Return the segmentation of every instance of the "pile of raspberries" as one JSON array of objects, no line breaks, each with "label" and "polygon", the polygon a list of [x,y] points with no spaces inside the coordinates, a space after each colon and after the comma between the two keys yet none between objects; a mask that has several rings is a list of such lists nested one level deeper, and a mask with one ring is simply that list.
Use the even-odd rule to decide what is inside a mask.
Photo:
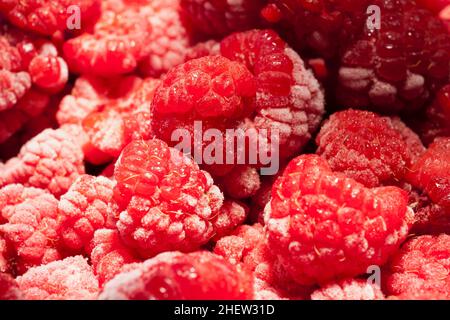
[{"label": "pile of raspberries", "polygon": [[[0,0],[0,300],[13,299],[110,299],[375,300],[388,299],[450,299],[450,0],[20,0]],[[261,154],[276,142],[280,151],[274,155],[280,169],[272,175],[263,174],[263,162],[199,162],[194,154],[211,152],[211,143],[190,141],[182,151],[172,136],[179,129],[195,138],[197,122],[206,130],[225,137],[225,141],[211,139],[215,155],[228,153],[223,144],[235,139],[225,135],[226,131],[257,132],[245,144],[258,146]],[[235,147],[248,161],[252,154]]]}]

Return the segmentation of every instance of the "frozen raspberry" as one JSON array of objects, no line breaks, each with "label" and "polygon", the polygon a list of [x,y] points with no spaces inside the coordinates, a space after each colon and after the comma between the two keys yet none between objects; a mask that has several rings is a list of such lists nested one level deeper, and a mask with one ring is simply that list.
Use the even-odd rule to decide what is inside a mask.
[{"label": "frozen raspberry", "polygon": [[209,174],[200,170],[193,160],[187,157],[177,150],[170,148],[162,141],[156,139],[147,141],[139,140],[130,143],[123,151],[116,164],[114,176],[117,183],[114,189],[114,198],[122,210],[117,227],[125,243],[136,250],[144,257],[150,257],[160,252],[173,250],[188,251],[194,250],[209,241],[214,234],[214,227],[211,221],[219,212],[223,199],[219,189],[215,186]]},{"label": "frozen raspberry", "polygon": [[71,15],[76,11],[70,10],[70,6],[76,6],[79,11],[80,27],[88,23],[97,16],[99,8],[99,0],[61,0],[51,1],[37,0],[38,1],[29,0],[25,1],[3,1],[0,5],[0,12],[4,14],[10,22],[22,29],[28,30],[45,35],[53,35],[56,31],[63,32],[69,29],[69,23]]},{"label": "frozen raspberry", "polygon": [[262,9],[264,5],[264,0],[243,0],[239,1],[219,0],[181,0],[181,5],[185,13],[195,28],[205,34],[211,36],[224,36],[237,31],[242,31],[257,27],[261,24],[259,13]]},{"label": "frozen raspberry", "polygon": [[412,218],[412,211],[407,207],[408,199],[406,192],[396,187],[385,187],[369,189],[340,173],[333,173],[325,160],[317,155],[303,155],[291,161],[282,175],[273,186],[270,207],[265,217],[270,250],[275,253],[283,269],[298,283],[303,285],[322,284],[334,280],[364,274],[369,265],[382,265],[398,248],[407,235]]},{"label": "frozen raspberry", "polygon": [[42,188],[48,190],[56,196],[60,195],[67,191],[71,184],[80,174],[84,173],[84,169],[82,151],[73,139],[73,138],[61,129],[47,129],[32,139],[23,146],[17,158],[13,158],[6,163],[4,168],[0,172],[0,186],[12,183],[21,183],[26,186]]},{"label": "frozen raspberry", "polygon": [[250,299],[252,295],[251,279],[246,273],[239,270],[227,262],[221,257],[209,252],[198,252],[187,254],[175,252],[161,254],[140,264],[138,264],[128,272],[123,272],[106,284],[100,299],[157,300],[202,300],[206,299],[211,300],[223,299],[234,300]]},{"label": "frozen raspberry", "polygon": [[134,2],[128,1],[113,1],[109,0],[102,3],[102,12],[101,16],[93,28],[92,33],[85,33],[75,38],[69,40],[63,45],[64,55],[70,68],[74,72],[107,76],[127,73],[133,71],[136,67],[139,61],[146,57],[149,52],[146,41],[151,36],[152,28],[151,23],[149,22],[145,12],[141,10],[143,6],[138,1]]},{"label": "frozen raspberry", "polygon": [[414,223],[412,228],[411,233],[416,234],[431,234],[450,233],[450,216],[447,209],[444,207],[434,203],[426,196],[422,196],[417,202],[412,204],[415,206]]},{"label": "frozen raspberry", "polygon": [[25,201],[40,197],[41,196],[48,193],[47,191],[42,189],[30,187],[26,187],[20,184],[10,184],[0,189],[0,223],[4,222],[14,213],[15,207]]},{"label": "frozen raspberry", "polygon": [[450,137],[450,84],[447,85],[439,91],[436,98],[432,104],[425,110],[425,114],[420,116],[415,122],[414,124],[425,144],[429,145],[438,137]]},{"label": "frozen raspberry", "polygon": [[448,289],[450,285],[450,278],[449,274],[450,264],[450,236],[444,234],[437,236],[433,236],[427,235],[414,238],[405,243],[398,254],[393,258],[388,267],[387,274],[384,279],[387,292],[392,295],[397,296],[405,295],[412,299],[415,296],[428,296],[441,299],[450,299],[450,295]]},{"label": "frozen raspberry", "polygon": [[316,139],[318,147],[317,153],[327,160],[332,170],[343,173],[368,187],[377,187],[383,185],[395,185],[403,178],[407,171],[407,166],[411,165],[413,152],[408,152],[408,147],[402,136],[390,118],[382,117],[370,112],[349,109],[332,115],[322,128]]},{"label": "frozen raspberry", "polygon": [[[431,94],[448,81],[449,73],[449,35],[443,24],[431,12],[418,6],[415,1],[405,0],[392,1],[380,0],[368,1],[336,0],[303,1],[289,0],[275,1],[283,16],[281,25],[288,24],[287,30],[295,30],[294,42],[307,52],[314,51],[338,66],[336,74],[337,82],[335,93],[339,103],[351,107],[369,107],[374,110],[386,112],[397,112],[401,110],[414,110],[423,105]],[[373,26],[368,23],[374,15],[365,13],[372,4],[378,6],[381,10],[380,28],[373,30]]]},{"label": "frozen raspberry", "polygon": [[332,283],[325,286],[315,291],[311,295],[311,299],[314,300],[384,300],[385,298],[379,286],[375,284],[369,283],[365,280],[361,279],[352,279],[348,280],[342,280],[336,283]]},{"label": "frozen raspberry", "polygon": [[418,135],[404,123],[401,119],[397,117],[393,117],[391,120],[393,127],[399,132],[406,144],[407,148],[408,156],[411,160],[411,163],[415,163],[423,154],[426,150],[426,149]]},{"label": "frozen raspberry", "polygon": [[231,263],[239,266],[253,275],[255,279],[254,287],[255,289],[255,299],[306,299],[309,295],[309,288],[304,287],[293,284],[291,280],[287,278],[285,273],[279,269],[274,260],[272,255],[265,244],[265,234],[262,225],[256,224],[252,226],[246,225],[238,227],[233,233],[218,240],[214,249],[214,253],[222,256]]},{"label": "frozen raspberry", "polygon": [[189,48],[186,54],[185,59],[187,61],[200,58],[205,56],[212,55],[219,55],[220,53],[220,42],[219,42],[215,40],[209,40],[204,42],[200,42],[193,46]]},{"label": "frozen raspberry", "polygon": [[[258,154],[267,153],[270,145],[267,135],[271,133],[278,134],[281,157],[289,157],[299,151],[308,141],[320,122],[323,111],[323,96],[319,85],[310,72],[306,70],[300,57],[285,44],[274,31],[267,30],[254,30],[246,32],[233,34],[222,41],[219,48],[222,56],[210,56],[192,60],[169,71],[162,84],[157,90],[152,106],[154,119],[153,128],[157,136],[167,142],[173,144],[172,135],[176,129],[186,129],[194,136],[194,121],[202,121],[202,130],[217,129],[224,135],[226,129],[243,129],[250,140],[249,146],[259,146]],[[216,165],[207,168],[216,175],[225,176],[232,170],[233,166]],[[239,197],[250,197],[255,190],[255,180],[251,179],[252,186],[245,186],[240,192],[248,190],[250,194],[240,194]],[[208,146],[204,142],[203,149]]]},{"label": "frozen raspberry", "polygon": [[148,76],[157,77],[169,70],[173,67],[184,62],[184,56],[191,43],[190,28],[181,12],[180,4],[180,0],[152,0],[143,10],[145,11],[152,27],[152,32],[147,40],[149,44],[149,55],[141,61],[139,70]]},{"label": "frozen raspberry", "polygon": [[409,170],[410,172],[408,176],[413,185],[425,191],[434,203],[450,210],[450,204],[450,138],[438,138],[429,148],[426,152]]},{"label": "frozen raspberry", "polygon": [[20,290],[23,292],[25,299],[30,300],[91,300],[96,299],[99,292],[98,282],[86,260],[81,256],[75,256],[30,269],[24,275],[17,278]]},{"label": "frozen raspberry", "polygon": [[108,214],[113,214],[109,205],[112,199],[113,193],[114,182],[107,178],[103,177],[95,177],[88,175],[82,175],[75,180],[68,191],[61,198],[58,207],[58,224],[60,228],[57,233],[61,236],[62,243],[67,250],[71,252],[82,253],[85,247],[89,244],[93,237],[95,231],[104,227],[108,218]]},{"label": "frozen raspberry", "polygon": [[19,99],[24,96],[26,92],[31,86],[31,81],[30,77],[28,73],[24,72],[13,73],[7,70],[0,70],[0,111],[7,109],[11,106],[16,104]]},{"label": "frozen raspberry", "polygon": [[22,293],[19,289],[16,280],[9,275],[4,273],[0,273],[0,301],[3,300],[19,300],[23,299],[23,297]]},{"label": "frozen raspberry", "polygon": [[2,235],[0,233],[0,275],[3,273],[11,272],[10,259],[10,251],[5,240],[4,240]]},{"label": "frozen raspberry", "polygon": [[11,247],[15,258],[15,268],[19,274],[25,272],[28,268],[60,259],[60,252],[57,247],[57,243],[59,239],[57,232],[58,200],[51,194],[45,193],[33,198],[28,199],[8,209],[7,223],[0,225],[0,233]]},{"label": "frozen raspberry", "polygon": [[222,206],[216,216],[212,219],[212,223],[214,227],[215,231],[215,239],[218,239],[222,237],[231,233],[235,229],[239,226],[243,224],[248,214],[249,208],[244,204],[236,201],[230,200],[225,200]]},{"label": "frozen raspberry", "polygon": [[124,265],[136,262],[138,262],[133,252],[127,247],[123,243],[117,230],[105,229],[98,229],[95,233],[89,249],[91,262],[95,273],[99,281],[100,286],[112,279],[117,274],[121,272]]},{"label": "frozen raspberry", "polygon": [[240,199],[247,198],[251,195],[254,195],[260,189],[261,185],[259,173],[256,169],[248,166],[240,166],[235,168],[232,172],[221,179],[218,183],[222,186],[225,193],[231,197],[236,199]]}]

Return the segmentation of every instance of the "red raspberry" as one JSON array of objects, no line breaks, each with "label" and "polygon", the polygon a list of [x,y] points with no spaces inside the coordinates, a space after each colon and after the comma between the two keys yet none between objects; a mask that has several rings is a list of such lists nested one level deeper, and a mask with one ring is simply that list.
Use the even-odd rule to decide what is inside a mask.
[{"label": "red raspberry", "polygon": [[99,291],[97,279],[95,277],[85,258],[81,256],[74,256],[38,267],[33,268],[27,271],[24,275],[17,278],[20,290],[23,292],[25,299],[30,300],[91,300],[96,299]]},{"label": "red raspberry", "polygon": [[431,234],[450,233],[450,216],[447,211],[445,207],[433,203],[427,196],[423,196],[415,203],[412,204],[416,206],[414,217],[414,224],[411,233],[416,234]]},{"label": "red raspberry", "polygon": [[[300,57],[285,44],[277,34],[269,30],[254,30],[234,34],[221,41],[220,52],[224,57],[210,56],[192,60],[171,70],[167,75],[158,89],[152,104],[154,119],[153,128],[157,136],[172,145],[171,136],[175,129],[185,128],[192,134],[194,121],[199,120],[203,121],[203,129],[219,129],[224,134],[225,130],[240,128],[244,130],[256,129],[258,133],[262,129],[279,131],[281,156],[285,158],[291,156],[297,152],[307,143],[320,121],[323,110],[323,96],[318,84],[310,72],[306,70]],[[216,165],[207,167],[216,175],[226,176],[234,166]],[[253,178],[248,189],[251,194],[245,194],[247,187],[243,188],[239,197],[250,197],[255,190],[255,182]],[[248,145],[267,145],[268,140],[261,135]],[[239,63],[246,63],[246,67]]]},{"label": "red raspberry", "polygon": [[63,32],[68,30],[68,21],[73,12],[67,9],[71,6],[76,6],[79,10],[82,26],[92,21],[97,16],[99,8],[99,0],[65,0],[47,1],[41,0],[9,1],[3,1],[0,5],[0,10],[8,19],[13,24],[23,29],[39,33],[45,35],[52,35],[56,32]]},{"label": "red raspberry", "polygon": [[316,139],[318,147],[317,153],[327,160],[332,170],[343,173],[368,187],[377,187],[383,185],[393,185],[402,180],[417,151],[409,151],[408,147],[397,127],[390,118],[382,117],[370,112],[349,109],[332,115],[322,128]]},{"label": "red raspberry", "polygon": [[396,117],[392,117],[391,120],[393,127],[399,132],[406,144],[407,148],[408,156],[411,159],[411,163],[415,163],[423,154],[426,150],[426,149],[418,135],[403,122],[400,118]]},{"label": "red raspberry", "polygon": [[261,24],[259,13],[262,9],[264,5],[265,0],[245,0],[239,1],[217,0],[181,0],[181,5],[185,14],[196,29],[207,35],[214,36],[223,36],[238,31],[242,31],[257,27]]},{"label": "red raspberry", "polygon": [[0,186],[12,183],[21,183],[27,186],[43,188],[48,190],[56,196],[58,196],[66,192],[75,178],[84,172],[82,152],[71,136],[61,129],[47,129],[32,139],[23,146],[17,158],[13,158],[6,163],[4,168],[0,172]]},{"label": "red raspberry", "polygon": [[397,296],[405,296],[410,299],[416,296],[420,299],[427,296],[434,299],[450,299],[450,295],[448,289],[450,286],[450,236],[443,234],[438,236],[434,236],[426,235],[414,238],[405,243],[397,254],[390,263],[387,270],[388,274],[384,277],[385,281],[385,286],[388,293]]},{"label": "red raspberry", "polygon": [[429,145],[438,137],[450,137],[450,84],[448,84],[439,91],[435,100],[426,110],[424,115],[420,115],[415,124],[415,126],[425,144]]},{"label": "red raspberry", "polygon": [[0,111],[0,141],[1,143],[5,142],[21,129],[26,129],[29,124],[45,112],[49,105],[50,100],[48,95],[44,94],[33,88],[31,88],[14,106],[4,111]]},{"label": "red raspberry", "polygon": [[248,214],[249,209],[245,204],[231,200],[225,200],[222,206],[216,216],[212,219],[212,223],[214,227],[215,231],[215,239],[218,239],[231,233],[235,229],[239,226],[243,224]]},{"label": "red raspberry", "polygon": [[[303,49],[311,49],[335,64],[338,59],[337,75],[338,85],[335,90],[338,102],[351,107],[370,107],[378,111],[393,112],[404,110],[413,110],[423,105],[431,94],[448,81],[449,73],[450,47],[449,34],[439,19],[427,10],[420,7],[412,0],[377,0],[373,1],[333,0],[306,1],[286,0],[277,0],[276,2],[284,17],[283,22],[289,25],[288,30],[295,30],[295,43],[301,45]],[[381,29],[372,31],[367,26],[367,10],[370,5],[377,5],[381,10]]]},{"label": "red raspberry", "polygon": [[22,293],[19,289],[16,280],[9,275],[4,273],[0,273],[0,300],[19,300],[23,299]]},{"label": "red raspberry", "polygon": [[369,283],[365,280],[361,279],[348,279],[346,280],[341,280],[341,281],[329,284],[315,291],[311,295],[311,299],[314,300],[384,300],[385,298],[379,286],[375,284]]},{"label": "red raspberry", "polygon": [[189,26],[182,15],[180,5],[180,0],[151,0],[144,9],[152,27],[152,33],[148,39],[149,47],[149,55],[140,64],[140,71],[147,76],[157,77],[183,62],[185,54],[191,43],[190,30]]},{"label": "red raspberry", "polygon": [[413,185],[425,191],[434,203],[450,210],[450,204],[450,138],[438,138],[429,148],[425,154],[410,168],[408,177]]},{"label": "red raspberry", "polygon": [[58,200],[50,194],[46,193],[33,198],[27,199],[8,210],[7,223],[0,225],[0,233],[11,247],[15,261],[15,267],[18,273],[21,274],[31,267],[57,260],[60,258],[60,252],[56,246],[59,239],[57,222],[58,211],[57,213]]},{"label": "red raspberry", "polygon": [[0,111],[7,109],[16,104],[20,98],[24,96],[24,95],[31,86],[31,80],[29,74],[25,72],[14,73],[10,71],[2,69],[4,70],[0,70]]},{"label": "red raspberry", "polygon": [[152,28],[145,11],[141,10],[143,6],[137,2],[121,1],[108,0],[102,3],[102,12],[101,16],[93,28],[92,33],[85,33],[75,38],[68,40],[63,47],[65,57],[72,71],[83,73],[107,76],[127,73],[133,71],[136,67],[139,61],[146,57],[149,51],[146,41],[151,36]]},{"label": "red raspberry", "polygon": [[136,250],[144,257],[150,257],[160,252],[173,250],[192,251],[204,244],[214,236],[214,227],[211,221],[219,212],[223,199],[219,189],[215,186],[209,174],[200,170],[193,160],[187,157],[177,150],[170,148],[162,141],[155,139],[147,141],[139,140],[130,143],[123,151],[116,164],[114,176],[117,183],[114,189],[114,198],[122,210],[117,227],[125,243]]},{"label": "red raspberry", "polygon": [[[0,278],[2,273],[8,273],[11,271],[10,260],[10,251],[5,240],[4,240],[2,235],[0,233]],[[0,296],[1,298],[1,293]]]},{"label": "red raspberry", "polygon": [[265,217],[270,250],[275,253],[284,270],[297,282],[302,285],[319,284],[334,280],[363,274],[369,265],[382,265],[398,248],[408,233],[412,213],[407,206],[408,197],[405,191],[395,187],[385,187],[369,189],[340,173],[333,173],[325,160],[317,155],[303,155],[291,161],[273,187],[270,208]]},{"label": "red raspberry", "polygon": [[117,230],[105,229],[99,229],[95,231],[94,236],[89,248],[90,259],[95,273],[98,279],[100,286],[112,279],[116,275],[121,272],[124,265],[136,262],[138,262],[133,252],[127,247],[123,243]]},{"label": "red raspberry", "polygon": [[68,251],[76,253],[82,253],[93,237],[95,231],[104,227],[109,215],[113,214],[112,209],[109,204],[113,196],[113,188],[115,183],[109,179],[104,177],[95,177],[88,175],[80,175],[73,183],[68,191],[61,198],[58,207],[58,222],[59,228],[58,233],[61,237],[62,244]]},{"label": "red raspberry", "polygon": [[230,264],[220,257],[209,252],[197,252],[186,254],[175,252],[164,253],[135,266],[131,270],[118,275],[113,280],[106,284],[100,299],[156,300],[215,300],[219,299],[236,300],[251,299],[252,293],[251,280],[248,275]]}]

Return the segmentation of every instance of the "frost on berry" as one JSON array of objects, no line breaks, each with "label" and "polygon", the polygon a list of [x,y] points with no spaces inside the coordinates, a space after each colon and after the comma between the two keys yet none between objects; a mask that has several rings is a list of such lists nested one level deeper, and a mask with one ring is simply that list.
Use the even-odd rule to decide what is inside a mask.
[{"label": "frost on berry", "polygon": [[48,193],[44,193],[32,198],[26,199],[14,206],[10,206],[7,211],[7,222],[0,225],[0,233],[12,250],[12,255],[15,261],[15,268],[17,273],[21,274],[31,267],[51,262],[59,259],[61,254],[57,246],[59,238],[57,220],[58,213],[57,209],[58,205],[58,200],[52,195]]},{"label": "frost on berry", "polygon": [[85,258],[81,256],[69,257],[63,260],[55,261],[48,264],[30,269],[23,275],[17,278],[20,289],[27,300],[92,300],[96,299],[99,291],[98,282]]},{"label": "frost on berry", "polygon": [[96,275],[100,286],[112,279],[116,275],[122,271],[123,267],[127,264],[138,262],[139,260],[135,258],[135,253],[123,243],[119,233],[117,230],[107,229],[97,229],[95,232],[89,247],[89,253],[90,259],[94,272]]},{"label": "frost on berry", "polygon": [[18,156],[8,161],[0,173],[0,186],[12,183],[21,183],[26,186],[46,189],[56,196],[59,196],[68,190],[71,184],[80,174],[84,173],[83,156],[82,151],[73,138],[62,129],[47,129],[29,141],[22,147]]},{"label": "frost on berry", "polygon": [[190,46],[192,40],[190,27],[183,15],[180,6],[180,0],[153,0],[143,9],[147,16],[152,27],[152,32],[147,40],[149,44],[148,52],[148,56],[140,62],[139,69],[142,73],[148,76],[157,77],[166,72],[176,65],[181,64],[184,60],[186,52]]},{"label": "frost on berry", "polygon": [[0,235],[0,274],[4,273],[8,273],[12,271],[11,269],[10,260],[10,254],[9,249],[5,240],[1,234]]},{"label": "frost on berry", "polygon": [[[259,134],[253,135],[249,134],[249,145],[262,146],[258,151],[261,155],[270,144],[270,139],[262,134],[263,130],[269,135],[273,134],[279,136],[279,145],[282,158],[287,158],[299,151],[309,140],[319,124],[323,111],[323,95],[318,83],[314,78],[311,72],[305,69],[303,61],[276,33],[270,30],[253,30],[234,34],[220,41],[220,55],[203,57],[189,61],[173,69],[169,72],[156,92],[152,105],[154,119],[153,126],[156,136],[173,145],[171,137],[175,129],[183,128],[192,133],[195,121],[202,121],[203,129],[217,129],[224,134],[227,129],[241,129],[247,133],[254,129]],[[242,198],[251,196],[258,188],[259,182],[252,178],[248,181],[234,173],[234,177],[241,187],[232,195]],[[227,176],[233,168],[233,165],[225,165],[221,164],[204,166],[216,176]],[[241,173],[249,173],[246,169]]]},{"label": "frost on berry", "polygon": [[93,77],[81,77],[77,79],[71,95],[67,95],[60,103],[57,115],[59,124],[68,123],[80,124],[83,136],[81,144],[86,160],[94,164],[104,164],[119,156],[125,145],[136,139],[148,139],[151,135],[150,121],[151,123],[150,104],[156,88],[160,81],[152,78],[141,79],[135,76],[124,76],[114,78],[114,83],[110,85],[109,80]]},{"label": "frost on berry", "polygon": [[252,299],[252,281],[247,274],[213,253],[201,251],[187,254],[175,252],[169,252],[161,254],[140,264],[136,264],[131,270],[125,271],[106,284],[99,299],[106,299],[147,300],[151,299],[162,300],[180,300],[184,299],[193,300],[215,300],[219,299],[236,300]]},{"label": "frost on berry", "polygon": [[399,183],[407,172],[407,167],[417,158],[417,154],[424,151],[419,140],[399,122],[386,117],[381,117],[374,113],[349,109],[332,115],[328,121],[323,125],[316,139],[318,147],[317,154],[325,158],[333,171],[341,172],[363,184],[368,187],[377,187],[383,185],[395,185]]},{"label": "frost on berry", "polygon": [[149,141],[139,140],[131,142],[123,151],[115,166],[114,177],[117,183],[114,189],[114,198],[122,211],[117,223],[117,227],[125,243],[136,250],[144,257],[150,257],[160,252],[173,250],[192,251],[209,241],[214,235],[214,227],[211,221],[219,212],[223,199],[221,192],[213,183],[211,176],[207,173],[200,170],[193,160],[180,152],[169,147],[161,140],[154,139]]},{"label": "frost on berry", "polygon": [[273,186],[270,207],[265,217],[269,246],[284,270],[298,283],[303,285],[322,284],[334,280],[365,274],[367,266],[384,264],[396,251],[408,234],[412,211],[407,207],[408,199],[406,192],[396,187],[384,187],[369,189],[340,173],[333,173],[326,161],[317,155],[303,155],[291,161],[282,175]]},{"label": "frost on berry", "polygon": [[35,1],[31,0],[23,1],[3,1],[0,5],[0,12],[4,14],[11,23],[22,29],[39,33],[45,35],[52,35],[56,32],[63,32],[68,30],[68,21],[72,13],[69,9],[72,6],[76,6],[79,10],[79,16],[81,27],[95,19],[98,13],[100,0],[57,0],[51,1],[39,0]]},{"label": "frost on berry", "polygon": [[222,206],[215,217],[211,220],[215,230],[215,239],[218,239],[222,237],[231,233],[235,229],[244,223],[248,214],[249,208],[243,203],[232,200],[225,200]]},{"label": "frost on berry", "polygon": [[426,235],[413,238],[404,244],[399,252],[394,257],[386,270],[388,273],[385,278],[385,286],[388,293],[395,296],[405,296],[406,299],[420,299],[428,297],[428,299],[449,299],[450,297],[448,290],[450,283],[449,268],[450,270],[450,236],[445,234],[437,236]]},{"label": "frost on berry", "polygon": [[114,182],[107,178],[103,177],[95,177],[88,175],[80,175],[73,183],[67,193],[61,196],[58,206],[58,222],[59,228],[58,233],[61,237],[61,241],[63,245],[69,252],[82,253],[93,237],[95,231],[104,227],[108,219],[108,215],[113,214],[110,202],[112,201]]},{"label": "frost on berry", "polygon": [[237,31],[242,31],[258,27],[261,23],[259,13],[264,4],[264,0],[243,0],[239,1],[217,0],[181,0],[181,6],[184,13],[195,28],[204,34],[211,36],[224,36]]},{"label": "frost on berry", "polygon": [[137,66],[138,62],[148,55],[149,50],[148,48],[147,39],[151,36],[152,28],[151,24],[142,8],[145,6],[137,2],[107,0],[102,2],[102,13],[99,19],[95,24],[90,32],[86,32],[77,37],[71,39],[66,42],[63,47],[64,55],[68,63],[71,70],[75,72],[105,76],[124,74],[133,71]]},{"label": "frost on berry", "polygon": [[370,283],[363,279],[348,279],[328,284],[314,291],[311,295],[311,300],[384,300],[385,298],[383,293],[380,287],[375,284]]},{"label": "frost on berry", "polygon": [[23,299],[23,296],[21,291],[19,290],[18,285],[16,281],[13,277],[8,274],[0,272],[0,300],[19,300]]}]

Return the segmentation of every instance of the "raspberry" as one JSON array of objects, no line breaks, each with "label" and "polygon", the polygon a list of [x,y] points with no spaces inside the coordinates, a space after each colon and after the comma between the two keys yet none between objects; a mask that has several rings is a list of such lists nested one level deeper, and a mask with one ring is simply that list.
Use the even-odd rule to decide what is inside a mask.
[{"label": "raspberry", "polygon": [[175,252],[161,254],[136,266],[130,271],[122,273],[106,284],[100,299],[112,299],[147,300],[151,299],[164,300],[180,300],[184,299],[193,300],[215,300],[219,299],[236,300],[250,299],[252,295],[251,280],[245,272],[241,272],[222,258],[209,252],[198,252],[187,254]]},{"label": "raspberry", "polygon": [[79,12],[83,25],[95,18],[98,13],[99,7],[99,0],[67,0],[47,1],[39,0],[35,1],[29,0],[25,1],[7,1],[0,4],[0,12],[6,16],[10,22],[22,29],[31,31],[46,35],[52,35],[56,32],[62,32],[68,30],[68,21],[72,13],[68,8],[74,5],[81,11]]},{"label": "raspberry", "polygon": [[0,300],[20,300],[23,298],[22,293],[19,289],[17,283],[14,278],[13,278],[9,275],[4,273],[0,273]]},{"label": "raspberry", "polygon": [[15,207],[25,201],[37,198],[43,195],[49,193],[42,189],[35,188],[31,187],[25,187],[20,184],[10,184],[0,189],[0,223],[4,222],[14,213]]},{"label": "raspberry", "polygon": [[235,169],[229,174],[222,179],[219,182],[225,192],[231,197],[237,199],[247,198],[250,195],[254,195],[260,189],[261,185],[260,179],[258,171],[254,168],[247,166],[240,166]]},{"label": "raspberry", "polygon": [[128,73],[135,69],[139,61],[147,56],[149,50],[145,41],[151,36],[152,28],[151,23],[147,20],[146,12],[141,10],[142,6],[138,2],[118,1],[113,1],[109,0],[102,3],[102,13],[99,19],[93,28],[92,33],[85,33],[75,38],[68,40],[63,47],[64,55],[72,71],[76,72],[106,76]]},{"label": "raspberry", "polygon": [[248,208],[245,204],[231,200],[225,200],[216,217],[213,218],[212,223],[214,227],[215,231],[215,238],[218,239],[222,237],[231,233],[235,229],[239,226],[242,225],[246,218],[248,213]]},{"label": "raspberry", "polygon": [[114,198],[123,212],[121,212],[117,227],[125,243],[136,250],[144,257],[150,257],[160,252],[173,250],[192,251],[204,244],[214,235],[214,228],[211,221],[218,213],[223,200],[223,196],[213,182],[208,173],[200,170],[193,160],[185,156],[180,152],[167,146],[163,141],[155,139],[150,141],[137,140],[130,143],[123,151],[115,166],[114,177],[117,183],[114,189]]},{"label": "raspberry", "polygon": [[375,284],[369,283],[365,280],[359,279],[342,280],[338,282],[329,284],[315,291],[311,295],[311,299],[314,300],[384,300],[384,295],[381,290],[380,287]]},{"label": "raspberry", "polygon": [[21,183],[26,186],[42,188],[48,190],[56,196],[58,196],[66,192],[75,178],[84,172],[83,160],[82,153],[79,147],[69,135],[61,129],[47,129],[26,143],[22,148],[17,158],[13,158],[6,163],[4,168],[0,172],[0,187],[10,183]]},{"label": "raspberry", "polygon": [[38,196],[28,199],[8,209],[7,223],[0,225],[0,233],[11,247],[15,258],[16,269],[19,274],[24,272],[31,267],[57,260],[60,258],[60,252],[56,246],[59,239],[57,232],[57,213],[58,200],[51,194],[45,193]]},{"label": "raspberry", "polygon": [[437,236],[425,235],[411,239],[403,245],[401,249],[390,263],[387,270],[388,274],[385,278],[385,286],[388,293],[397,296],[404,295],[409,298],[414,298],[414,296],[433,297],[433,299],[450,299],[448,290],[450,283],[449,269],[450,253],[449,249],[450,243],[450,236],[444,234]]},{"label": "raspberry", "polygon": [[415,126],[425,144],[429,145],[438,137],[450,137],[450,126],[448,125],[450,122],[450,84],[448,84],[439,91],[435,100],[426,110],[425,114],[420,116],[417,122],[416,120]]},{"label": "raspberry", "polygon": [[423,196],[416,204],[415,202],[416,207],[414,217],[414,224],[411,233],[416,234],[431,234],[450,233],[450,216],[447,211],[445,207],[436,204],[431,201],[427,196]]},{"label": "raspberry", "polygon": [[426,149],[421,140],[419,136],[404,123],[401,119],[397,117],[393,117],[391,120],[393,127],[399,132],[406,144],[407,148],[408,155],[411,160],[411,163],[415,163],[423,154],[426,150]]},{"label": "raspberry", "polygon": [[60,228],[58,231],[64,247],[71,252],[82,253],[85,247],[89,244],[93,237],[95,231],[104,227],[107,220],[108,215],[112,214],[109,204],[112,201],[114,182],[107,178],[103,177],[95,177],[88,175],[80,175],[73,183],[68,191],[61,198],[58,207],[58,224]]},{"label": "raspberry", "polygon": [[259,13],[262,9],[264,4],[264,0],[245,0],[239,1],[217,0],[181,0],[181,5],[185,14],[196,29],[209,36],[224,36],[237,31],[242,31],[257,27],[261,24]]},{"label": "raspberry", "polygon": [[55,261],[46,265],[30,269],[24,275],[17,278],[20,290],[23,292],[25,299],[30,300],[91,300],[96,299],[99,292],[98,283],[90,267],[85,259],[81,256],[74,256],[59,261]]},{"label": "raspberry", "polygon": [[4,111],[0,111],[0,142],[5,142],[21,129],[26,128],[29,122],[45,112],[49,104],[49,97],[33,88],[32,88],[19,100],[15,106]]},{"label": "raspberry", "polygon": [[275,253],[283,269],[298,283],[303,285],[322,284],[329,281],[363,274],[370,265],[382,265],[398,248],[408,233],[412,212],[407,206],[408,198],[406,192],[396,187],[385,187],[369,189],[340,173],[333,173],[325,160],[316,155],[303,155],[291,161],[282,175],[273,186],[270,207],[265,217],[270,251]]},{"label": "raspberry", "polygon": [[438,138],[435,141],[417,162],[410,168],[409,179],[413,185],[425,191],[434,203],[447,209],[450,209],[450,138]]},{"label": "raspberry", "polygon": [[1,274],[6,273],[11,271],[9,252],[9,249],[6,242],[3,238],[1,234],[0,237],[0,276],[1,278]]},{"label": "raspberry", "polygon": [[[449,71],[449,34],[439,19],[427,10],[420,7],[413,1],[408,0],[390,1],[380,0],[372,1],[326,0],[314,1],[278,0],[277,5],[282,12],[283,18],[282,24],[288,24],[287,30],[295,30],[294,43],[299,44],[304,52],[313,51],[337,65],[337,85],[335,92],[339,103],[352,107],[369,107],[377,111],[390,112],[413,110],[423,105],[431,94],[448,81]],[[381,10],[382,16],[380,20],[381,25],[379,30],[370,30],[367,25],[367,10],[370,5],[377,5]]]},{"label": "raspberry", "polygon": [[149,44],[149,55],[141,61],[139,68],[142,73],[148,76],[157,77],[166,72],[176,65],[181,64],[184,60],[185,53],[191,44],[190,29],[181,13],[180,0],[152,0],[144,9],[151,24],[152,28],[152,32],[148,40]]},{"label": "raspberry", "polygon": [[12,106],[16,104],[19,99],[24,96],[25,92],[31,87],[31,81],[30,77],[28,73],[24,72],[13,73],[7,70],[0,70],[0,111],[7,109]]},{"label": "raspberry", "polygon": [[95,273],[98,279],[100,286],[112,279],[116,275],[121,272],[124,265],[139,261],[134,257],[134,253],[124,245],[117,230],[105,229],[99,229],[95,231],[94,236],[89,249],[91,262]]},{"label": "raspberry", "polygon": [[349,109],[344,111],[333,114],[321,129],[316,139],[318,147],[317,153],[327,160],[332,170],[343,173],[368,187],[377,187],[383,185],[398,184],[407,172],[407,168],[412,162],[413,152],[408,152],[408,147],[402,136],[391,119],[386,117],[381,117],[374,113]]},{"label": "raspberry", "polygon": [[[171,137],[175,129],[187,129],[192,135],[194,121],[202,120],[203,129],[218,129],[223,133],[228,129],[242,129],[248,132],[255,129],[259,134],[261,129],[279,132],[281,156],[286,158],[298,152],[308,141],[320,122],[323,111],[323,96],[318,84],[310,72],[305,69],[300,57],[285,44],[277,34],[269,30],[254,30],[246,32],[233,34],[222,41],[220,47],[221,53],[224,57],[210,56],[192,60],[169,71],[163,82],[156,92],[152,105],[154,119],[153,126],[156,136],[173,145]],[[215,174],[224,176],[232,170],[234,166],[215,165],[207,168]],[[254,193],[258,183],[252,179],[249,186],[242,187],[240,198],[249,197]],[[260,141],[251,141],[248,145],[259,145],[262,150],[270,142],[261,134],[257,137],[252,138]]]}]

